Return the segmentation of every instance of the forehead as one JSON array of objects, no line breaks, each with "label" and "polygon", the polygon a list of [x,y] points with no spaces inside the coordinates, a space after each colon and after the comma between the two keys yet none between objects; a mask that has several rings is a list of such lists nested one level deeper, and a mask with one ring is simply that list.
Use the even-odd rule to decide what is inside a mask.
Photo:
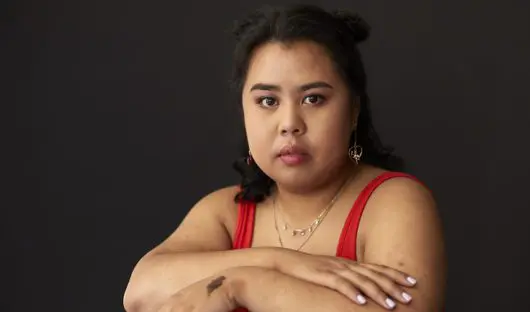
[{"label": "forehead", "polygon": [[247,75],[247,82],[263,82],[281,84],[302,84],[310,81],[325,80],[332,83],[339,79],[336,69],[326,49],[319,44],[309,41],[298,41],[290,43],[273,42],[262,45],[255,50],[250,60]]}]

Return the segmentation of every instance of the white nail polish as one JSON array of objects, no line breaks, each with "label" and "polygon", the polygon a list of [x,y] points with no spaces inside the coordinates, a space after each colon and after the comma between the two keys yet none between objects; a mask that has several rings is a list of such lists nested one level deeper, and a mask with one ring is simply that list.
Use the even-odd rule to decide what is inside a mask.
[{"label": "white nail polish", "polygon": [[415,285],[417,283],[416,279],[412,278],[413,277],[408,277],[406,278],[409,283],[413,285]]},{"label": "white nail polish", "polygon": [[412,297],[408,294],[405,292],[404,293],[403,291],[402,296],[404,299],[404,300],[408,302],[411,301]]},{"label": "white nail polish", "polygon": [[394,301],[393,301],[389,298],[388,297],[385,301],[385,302],[390,309],[393,309],[396,305]]},{"label": "white nail polish", "polygon": [[356,300],[357,298],[358,303],[363,304],[367,303],[366,302],[366,301],[365,297],[361,295],[357,295]]}]

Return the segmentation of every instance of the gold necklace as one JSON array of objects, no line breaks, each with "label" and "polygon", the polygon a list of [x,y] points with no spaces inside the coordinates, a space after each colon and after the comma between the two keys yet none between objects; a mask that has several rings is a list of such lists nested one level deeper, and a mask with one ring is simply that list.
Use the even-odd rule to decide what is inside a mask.
[{"label": "gold necklace", "polygon": [[282,212],[283,211],[279,211],[279,213],[284,224],[282,228],[282,230],[286,231],[290,229],[291,235],[295,236],[299,235],[304,236],[308,233],[311,233],[322,221],[334,203],[334,202],[336,198],[333,198],[331,202],[328,205],[308,227],[302,228],[294,228],[287,222],[285,217]]},{"label": "gold necklace", "polygon": [[[345,188],[352,176],[350,176],[342,185],[331,200],[326,207],[312,223],[307,228],[303,229],[294,229],[291,234],[294,236],[298,234],[304,236],[309,233],[306,238],[302,243],[296,250],[297,251],[301,250],[309,240],[333,206],[338,198],[339,198],[342,192]],[[281,247],[284,248],[283,240],[282,240],[278,225],[276,212],[277,208],[276,199],[277,193],[273,198],[273,205],[274,219],[275,229],[277,233],[279,242]],[[288,229],[287,222],[283,227],[284,231]]]}]

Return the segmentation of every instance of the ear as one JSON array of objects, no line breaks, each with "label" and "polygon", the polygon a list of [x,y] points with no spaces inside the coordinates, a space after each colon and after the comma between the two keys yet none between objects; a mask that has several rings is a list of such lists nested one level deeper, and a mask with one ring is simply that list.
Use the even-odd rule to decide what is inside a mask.
[{"label": "ear", "polygon": [[358,118],[360,111],[361,106],[360,103],[360,96],[354,96],[352,100],[352,104],[351,111],[352,115],[351,116],[351,131],[353,131],[357,129],[358,122]]}]

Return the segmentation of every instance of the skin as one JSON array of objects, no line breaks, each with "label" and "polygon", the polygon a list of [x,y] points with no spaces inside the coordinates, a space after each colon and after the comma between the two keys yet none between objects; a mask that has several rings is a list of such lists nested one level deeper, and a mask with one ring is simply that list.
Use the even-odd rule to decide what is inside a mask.
[{"label": "skin", "polygon": [[[237,219],[237,204],[232,201],[238,186],[221,189],[206,196],[191,211],[176,231],[145,258],[136,279],[162,286],[146,292],[145,298],[170,296],[159,311],[188,311],[227,312],[242,304],[254,312],[306,310],[311,311],[384,311],[385,293],[369,296],[367,305],[357,305],[350,298],[323,284],[336,281],[328,273],[332,271],[339,275],[361,274],[359,282],[368,292],[386,268],[395,268],[415,278],[418,284],[407,289],[405,281],[399,283],[402,288],[396,294],[406,290],[413,300],[405,304],[394,297],[400,311],[442,311],[445,294],[446,261],[441,222],[431,193],[421,184],[410,179],[394,178],[379,186],[366,205],[357,234],[357,263],[340,264],[334,257],[342,228],[353,203],[366,184],[385,171],[362,163],[355,165],[347,156],[349,135],[356,126],[358,111],[357,99],[350,94],[325,49],[312,42],[299,41],[289,44],[269,43],[257,48],[252,57],[242,95],[246,129],[253,160],[278,184],[274,191],[282,217],[294,227],[305,227],[313,221],[348,177],[352,178],[318,229],[304,247],[304,255],[287,255],[284,251],[274,254],[266,248],[279,246],[274,224],[274,213],[271,197],[257,205],[252,250],[228,251],[234,238]],[[276,155],[283,145],[293,142],[304,148],[309,154],[306,162],[295,166],[286,165]],[[286,248],[297,249],[306,238],[280,232]],[[323,81],[326,85],[301,91],[301,86]],[[276,262],[273,266],[259,264],[271,254]],[[320,281],[315,283],[305,280],[306,275]],[[207,255],[192,252],[213,252]],[[169,276],[172,270],[179,274]],[[185,278],[187,287],[180,281]],[[280,265],[284,271],[276,270]]]},{"label": "skin", "polygon": [[[249,146],[255,162],[272,178],[286,195],[301,194],[305,200],[309,194],[316,194],[325,188],[336,189],[335,181],[345,178],[338,173],[344,170],[348,172],[351,166],[346,153],[349,147],[349,138],[356,125],[358,110],[357,99],[350,96],[348,89],[343,80],[337,73],[333,64],[323,48],[313,42],[294,42],[287,45],[282,43],[269,44],[257,49],[252,57],[243,90],[242,99],[245,125]],[[285,166],[276,156],[281,147],[290,143],[297,144],[307,150],[310,155],[310,160],[302,166]]]},{"label": "skin", "polygon": [[206,287],[208,295],[209,296],[211,295],[213,291],[222,286],[223,283],[226,278],[227,277],[221,276],[220,276],[211,281]]},{"label": "skin", "polygon": [[[351,132],[355,129],[359,112],[358,98],[353,97],[326,50],[315,42],[298,41],[291,43],[268,43],[257,49],[252,57],[242,95],[244,118],[250,150],[255,161],[277,184],[276,194],[284,217],[293,227],[304,227],[311,223],[330,200],[346,178],[353,175],[354,179],[347,187],[319,229],[303,250],[313,254],[335,255],[336,245],[328,242],[337,242],[346,217],[362,188],[384,170],[363,164],[355,165],[347,156]],[[441,226],[434,200],[427,189],[415,181],[397,178],[386,182],[374,193],[367,205],[359,228],[357,249],[358,261],[379,264],[398,269],[419,278],[422,283],[420,289],[407,290],[415,298],[414,310],[424,308],[435,311],[441,307],[445,282],[445,256]],[[259,205],[257,212],[253,247],[277,245],[276,235],[271,225],[273,218],[273,206],[270,198]],[[297,166],[288,166],[276,157],[278,149],[288,142],[295,142],[306,148],[311,157],[307,162]],[[281,235],[286,247],[295,249],[303,242],[304,238]],[[322,81],[327,86],[313,88],[302,91],[300,87]],[[276,87],[255,88],[263,84]]]},{"label": "skin", "polygon": [[[337,242],[345,219],[352,203],[365,185],[384,170],[363,164],[355,166],[347,157],[348,144],[351,131],[355,129],[359,111],[357,99],[350,95],[347,87],[325,49],[314,42],[300,41],[286,45],[282,43],[269,43],[256,50],[251,61],[242,95],[245,123],[250,150],[254,160],[264,172],[276,181],[277,187],[276,191],[285,219],[295,227],[305,227],[315,218],[329,201],[346,178],[353,175],[353,180],[317,232],[303,251],[314,254],[335,255],[336,245],[327,242]],[[376,191],[367,205],[359,229],[357,251],[359,261],[378,264],[399,269],[419,278],[421,287],[406,291],[415,299],[406,307],[412,311],[438,311],[443,304],[445,279],[445,256],[441,227],[434,200],[428,190],[417,182],[406,179],[396,178],[385,183]],[[277,245],[276,235],[271,225],[273,218],[273,206],[270,198],[259,205],[257,212],[253,247]],[[287,166],[277,158],[277,150],[290,141],[300,144],[311,154],[308,162],[297,166]],[[305,238],[282,235],[286,247],[296,249]],[[247,292],[246,298],[239,298],[254,309],[267,310],[259,307],[258,300]],[[323,81],[327,85],[301,91],[301,86]],[[233,234],[235,222],[229,222],[229,232]],[[297,284],[287,278],[282,282]],[[254,278],[249,284],[257,283]]]}]

